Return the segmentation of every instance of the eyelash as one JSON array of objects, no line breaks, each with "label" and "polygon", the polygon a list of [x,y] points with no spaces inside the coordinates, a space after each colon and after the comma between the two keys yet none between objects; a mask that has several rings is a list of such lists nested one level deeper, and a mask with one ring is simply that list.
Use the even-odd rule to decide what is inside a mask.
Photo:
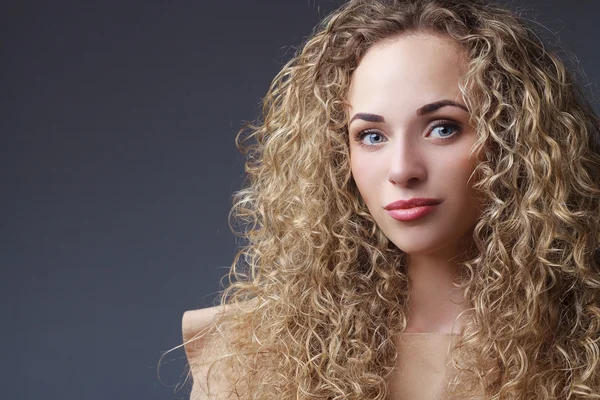
[{"label": "eyelash", "polygon": [[[444,138],[440,138],[436,140],[448,141],[454,139],[461,131],[461,127],[456,123],[452,121],[446,120],[442,120],[440,121],[436,121],[429,129],[430,132],[435,129],[441,127],[450,127],[454,129],[455,133],[450,136]],[[357,133],[355,136],[355,140],[357,141],[359,145],[365,147],[370,148],[378,146],[378,144],[369,145],[362,142],[365,137],[370,134],[381,134],[380,130],[372,129],[367,129]]]}]

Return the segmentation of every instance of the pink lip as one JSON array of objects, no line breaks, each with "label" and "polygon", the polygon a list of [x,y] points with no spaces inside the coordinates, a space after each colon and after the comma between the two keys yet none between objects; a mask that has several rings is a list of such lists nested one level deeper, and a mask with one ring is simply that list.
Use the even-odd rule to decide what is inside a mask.
[{"label": "pink lip", "polygon": [[397,220],[404,221],[409,221],[417,219],[426,215],[430,213],[435,210],[436,205],[427,206],[415,207],[407,209],[393,209],[387,211],[389,215],[393,218]]},{"label": "pink lip", "polygon": [[403,200],[399,200],[391,203],[384,207],[385,210],[409,209],[412,208],[426,206],[434,206],[440,204],[443,200],[424,198],[412,198],[414,199]]},{"label": "pink lip", "polygon": [[389,204],[384,207],[392,218],[402,221],[409,221],[417,219],[426,215],[434,211],[436,206],[443,201],[436,199],[414,198],[407,200],[399,200]]}]

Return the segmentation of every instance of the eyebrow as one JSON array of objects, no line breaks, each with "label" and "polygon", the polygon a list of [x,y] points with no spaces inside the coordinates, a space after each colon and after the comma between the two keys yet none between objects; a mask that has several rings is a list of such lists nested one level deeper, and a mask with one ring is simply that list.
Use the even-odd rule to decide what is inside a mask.
[{"label": "eyebrow", "polygon": [[427,104],[423,106],[416,111],[417,116],[420,116],[431,113],[443,107],[448,106],[458,107],[468,113],[469,111],[467,107],[461,104],[454,101],[445,99],[446,100],[441,100],[433,103]]},{"label": "eyebrow", "polygon": [[[459,108],[463,110],[468,113],[468,109],[463,105],[454,101],[445,99],[443,100],[437,101],[423,106],[416,110],[416,116],[421,116],[432,113],[441,108],[447,106],[451,106]],[[348,125],[356,119],[360,119],[369,122],[383,123],[385,120],[383,116],[375,114],[367,113],[356,113],[349,121]]]}]

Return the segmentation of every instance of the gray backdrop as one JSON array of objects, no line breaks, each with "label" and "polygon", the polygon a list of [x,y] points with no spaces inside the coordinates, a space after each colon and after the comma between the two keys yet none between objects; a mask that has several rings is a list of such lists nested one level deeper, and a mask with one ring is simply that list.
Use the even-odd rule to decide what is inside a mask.
[{"label": "gray backdrop", "polygon": [[[180,344],[180,319],[184,310],[211,306],[237,246],[227,224],[232,192],[242,184],[243,162],[234,145],[234,137],[242,122],[257,117],[258,104],[278,70],[324,14],[342,2],[333,0],[193,1],[25,1],[4,1],[1,7],[1,165],[2,277],[0,281],[3,349],[0,366],[1,399],[182,399],[187,391],[173,392],[185,365],[182,350],[168,355],[162,368],[163,384],[157,379],[156,368],[161,352]],[[600,76],[598,2],[589,0],[521,0],[511,4],[532,9],[528,15],[547,25],[559,38],[563,46],[577,55],[589,95],[595,97]]]}]

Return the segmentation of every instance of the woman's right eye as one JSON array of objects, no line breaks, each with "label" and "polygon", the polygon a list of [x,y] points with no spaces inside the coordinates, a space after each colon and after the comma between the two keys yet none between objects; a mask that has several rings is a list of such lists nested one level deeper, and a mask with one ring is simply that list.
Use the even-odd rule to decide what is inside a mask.
[{"label": "woman's right eye", "polygon": [[359,145],[366,147],[372,147],[383,142],[385,138],[381,132],[376,130],[368,129],[367,130],[361,131],[356,134],[356,140]]}]

